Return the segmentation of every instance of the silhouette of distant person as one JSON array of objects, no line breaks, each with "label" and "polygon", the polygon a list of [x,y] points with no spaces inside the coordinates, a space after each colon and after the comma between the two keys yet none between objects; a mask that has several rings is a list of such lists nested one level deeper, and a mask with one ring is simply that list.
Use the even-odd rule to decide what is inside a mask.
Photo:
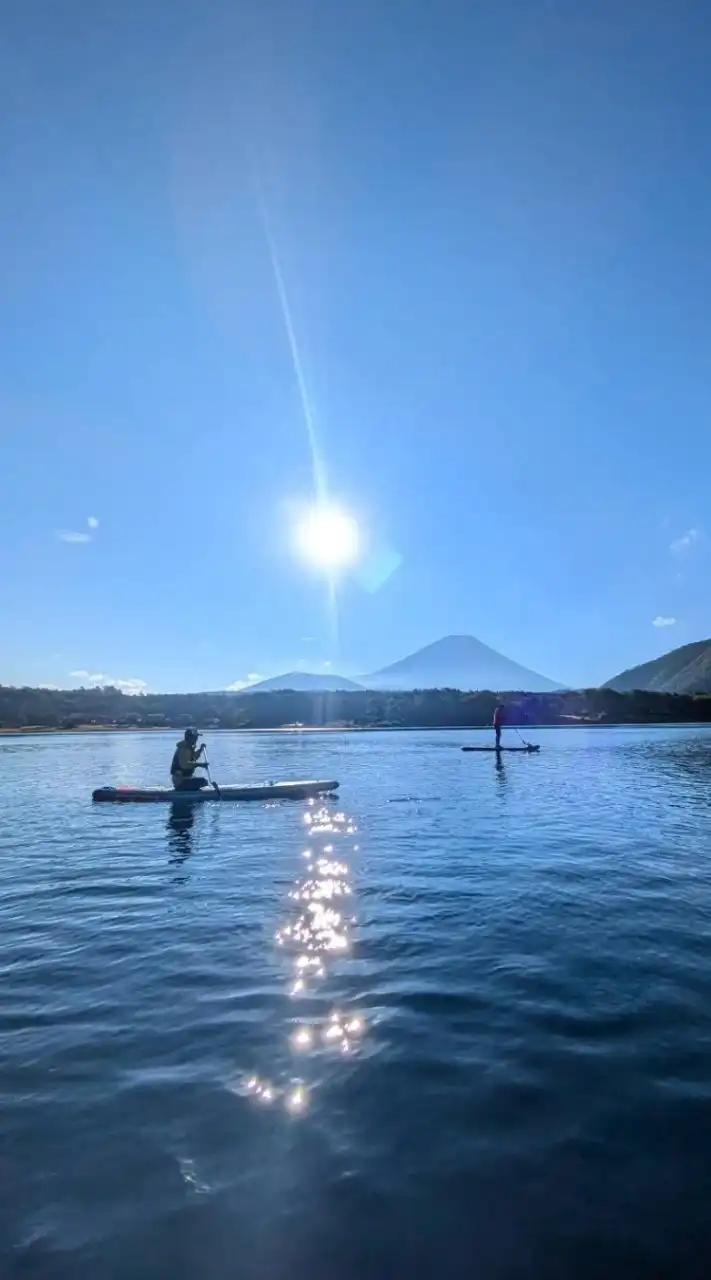
[{"label": "silhouette of distant person", "polygon": [[501,750],[501,734],[502,728],[505,722],[505,709],[504,704],[498,703],[495,708],[493,716],[493,725],[495,733],[495,740],[496,750]]}]

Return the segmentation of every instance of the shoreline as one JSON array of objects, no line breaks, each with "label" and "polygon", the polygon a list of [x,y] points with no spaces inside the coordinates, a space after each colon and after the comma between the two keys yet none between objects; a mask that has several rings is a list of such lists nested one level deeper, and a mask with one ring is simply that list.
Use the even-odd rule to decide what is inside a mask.
[{"label": "shoreline", "polygon": [[0,687],[0,735],[16,738],[27,734],[82,733],[179,732],[191,723],[206,733],[352,733],[472,730],[490,732],[496,705],[504,702],[508,727],[600,727],[629,724],[711,723],[711,690],[706,694],[679,695],[644,691],[618,692],[610,689],[570,690],[547,694],[437,689],[371,693],[306,694],[295,691],[237,695],[214,693],[128,696],[112,688],[54,691]]},{"label": "shoreline", "polygon": [[[268,727],[216,728],[200,731],[200,737],[227,734],[237,735],[252,734],[295,736],[309,734],[421,733],[425,732],[494,733],[491,725],[412,725],[400,726],[375,724],[363,726],[351,725],[309,725]],[[159,726],[120,726],[99,724],[67,728],[48,726],[34,726],[0,728],[0,739],[33,736],[98,734],[167,734],[182,733],[181,727]],[[553,724],[544,722],[506,725],[504,729],[524,731],[629,728],[662,728],[711,727],[707,719],[674,721],[668,720],[581,721]]]}]

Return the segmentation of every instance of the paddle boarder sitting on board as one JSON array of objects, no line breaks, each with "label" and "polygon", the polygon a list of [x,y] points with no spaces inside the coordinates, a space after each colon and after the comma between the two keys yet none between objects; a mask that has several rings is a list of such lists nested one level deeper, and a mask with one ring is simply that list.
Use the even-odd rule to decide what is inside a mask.
[{"label": "paddle boarder sitting on board", "polygon": [[179,790],[198,790],[207,785],[207,778],[193,776],[197,768],[207,768],[207,762],[201,761],[200,757],[205,749],[204,743],[198,750],[196,746],[199,735],[197,730],[189,727],[185,732],[183,740],[177,743],[171,764],[171,778],[174,789]]},{"label": "paddle boarder sitting on board", "polygon": [[497,751],[501,749],[501,733],[502,727],[505,722],[505,708],[502,703],[498,703],[495,708],[493,716],[493,725],[495,733],[495,743]]}]

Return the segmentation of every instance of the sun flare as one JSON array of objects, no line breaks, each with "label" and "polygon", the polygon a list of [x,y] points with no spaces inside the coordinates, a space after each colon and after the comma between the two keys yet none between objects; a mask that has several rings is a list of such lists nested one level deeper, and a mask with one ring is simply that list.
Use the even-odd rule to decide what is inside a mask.
[{"label": "sun flare", "polygon": [[311,509],[299,522],[295,531],[295,541],[298,552],[313,565],[332,570],[346,567],[357,559],[359,548],[359,536],[357,523],[351,516],[337,508],[329,506],[318,506]]}]

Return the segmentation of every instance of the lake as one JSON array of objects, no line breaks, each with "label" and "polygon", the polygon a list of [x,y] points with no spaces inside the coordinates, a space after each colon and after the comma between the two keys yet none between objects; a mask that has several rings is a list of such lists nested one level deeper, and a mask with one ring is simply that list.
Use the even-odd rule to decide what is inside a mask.
[{"label": "lake", "polygon": [[463,755],[460,745],[487,739],[459,732],[208,735],[214,777],[222,783],[338,776],[339,798],[311,803],[204,804],[185,814],[166,805],[91,805],[90,791],[100,784],[167,785],[175,733],[0,737],[0,860],[2,999],[0,1006],[0,1275],[46,1280],[224,1280],[379,1280],[386,1277],[466,1277],[470,1280],[708,1276],[711,1255],[711,731],[646,728],[528,731],[542,746],[541,756]]}]

